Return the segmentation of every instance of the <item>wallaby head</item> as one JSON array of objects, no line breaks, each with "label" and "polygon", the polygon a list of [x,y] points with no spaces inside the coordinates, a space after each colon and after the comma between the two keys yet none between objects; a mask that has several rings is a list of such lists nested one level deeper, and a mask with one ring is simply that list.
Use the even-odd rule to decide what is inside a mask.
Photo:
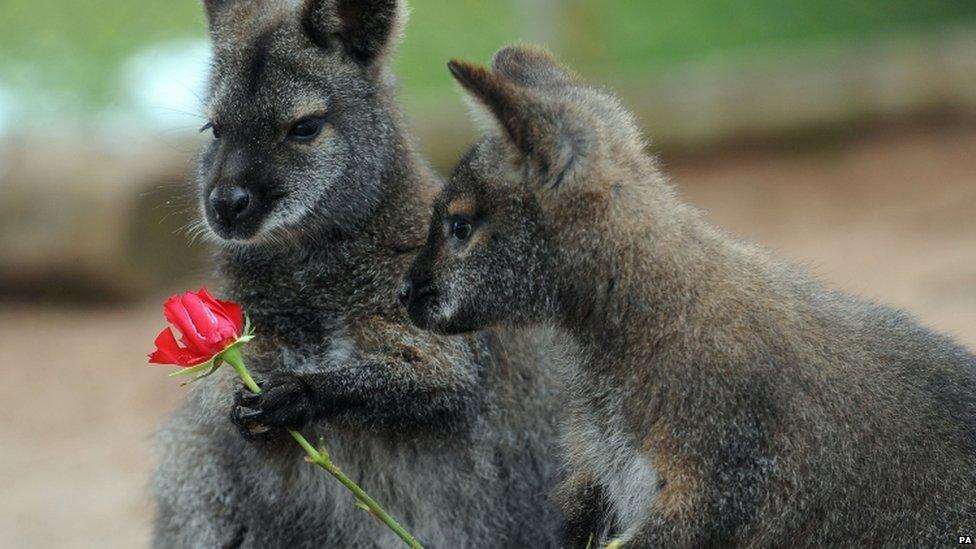
[{"label": "wallaby head", "polygon": [[554,262],[566,262],[560,250],[568,240],[588,239],[590,219],[616,185],[631,181],[653,169],[643,151],[644,146],[634,122],[613,97],[581,83],[546,52],[532,47],[512,46],[497,52],[490,68],[453,60],[448,66],[455,79],[489,112],[494,128],[465,154],[435,204],[427,241],[408,274],[402,297],[413,320],[422,327],[448,333],[480,329],[500,323],[520,324],[543,321],[572,290],[552,277]]},{"label": "wallaby head", "polygon": [[352,230],[369,218],[382,198],[381,178],[390,167],[396,147],[396,129],[390,107],[392,91],[386,62],[404,16],[399,0],[204,0],[213,46],[213,58],[206,112],[213,138],[201,154],[198,177],[201,209],[209,227],[221,242],[267,242],[311,232]]},{"label": "wallaby head", "polygon": [[502,179],[491,181],[484,179],[497,159],[494,140],[486,140],[470,151],[435,204],[427,240],[409,272],[401,297],[412,319],[419,327],[445,333],[457,333],[479,329],[499,323],[501,310],[507,315],[527,314],[535,307],[543,307],[544,281],[528,274],[545,260],[545,223],[535,198],[524,186]]}]

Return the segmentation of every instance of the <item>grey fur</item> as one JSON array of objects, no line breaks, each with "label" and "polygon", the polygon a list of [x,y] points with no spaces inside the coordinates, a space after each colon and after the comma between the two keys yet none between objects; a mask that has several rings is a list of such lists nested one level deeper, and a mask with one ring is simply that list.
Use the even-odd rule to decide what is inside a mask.
[{"label": "grey fur", "polygon": [[918,325],[908,314],[831,290],[759,248],[734,239],[706,223],[696,210],[680,202],[646,149],[632,118],[611,95],[580,83],[543,51],[514,46],[497,53],[491,69],[461,62],[451,63],[453,75],[489,110],[498,127],[470,150],[437,200],[426,246],[411,268],[410,314],[418,325],[448,334],[499,325],[552,324],[577,347],[581,360],[573,381],[565,439],[569,464],[575,475],[560,490],[569,519],[568,539],[582,548],[591,532],[622,535],[626,547],[788,546],[931,546],[951,544],[976,523],[976,357],[952,341]]},{"label": "grey fur", "polygon": [[[429,548],[547,547],[553,545],[559,511],[547,496],[556,471],[557,455],[553,450],[559,386],[552,370],[561,359],[548,334],[494,330],[457,339],[435,336],[412,327],[396,302],[401,276],[422,241],[433,197],[441,185],[407,138],[395,102],[387,56],[402,19],[402,5],[382,0],[313,0],[308,4],[278,1],[216,0],[206,3],[215,53],[208,111],[220,135],[201,154],[199,180],[202,214],[214,232],[219,270],[226,283],[224,295],[241,303],[257,328],[258,338],[247,347],[246,361],[264,388],[257,399],[246,399],[232,371],[223,371],[193,386],[184,405],[157,438],[158,464],[152,485],[157,502],[154,547],[401,547],[400,540],[355,506],[352,496],[328,474],[304,462],[302,450],[282,432],[285,426],[300,428],[311,441],[323,435],[336,462]],[[261,206],[245,225],[218,223],[206,203],[212,189],[225,184],[246,187]],[[291,123],[311,113],[327,121],[315,140],[299,142],[286,138]]]}]

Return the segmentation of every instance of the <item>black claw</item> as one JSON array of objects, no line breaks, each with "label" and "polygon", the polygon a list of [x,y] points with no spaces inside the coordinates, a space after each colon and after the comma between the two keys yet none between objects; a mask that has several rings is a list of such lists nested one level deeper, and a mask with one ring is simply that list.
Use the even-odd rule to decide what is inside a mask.
[{"label": "black claw", "polygon": [[237,407],[236,417],[241,420],[247,420],[255,418],[260,416],[264,413],[258,409],[249,408],[244,406]]},{"label": "black claw", "polygon": [[249,441],[264,442],[271,440],[275,432],[270,427],[263,425],[251,423],[240,425],[239,424],[238,429],[242,437]]},{"label": "black claw", "polygon": [[245,390],[237,393],[237,402],[243,404],[252,403],[258,400],[260,396],[260,394],[250,392],[249,390]]}]

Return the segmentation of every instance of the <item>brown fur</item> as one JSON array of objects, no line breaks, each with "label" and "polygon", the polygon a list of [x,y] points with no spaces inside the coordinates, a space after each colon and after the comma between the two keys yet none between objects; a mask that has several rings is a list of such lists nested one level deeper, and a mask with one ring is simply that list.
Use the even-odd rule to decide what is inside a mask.
[{"label": "brown fur", "polygon": [[[569,519],[568,540],[583,546],[585,528],[621,535],[629,547],[740,545],[757,546],[883,544],[923,546],[949,543],[976,523],[976,362],[974,356],[950,340],[919,326],[907,314],[830,290],[761,249],[736,240],[706,223],[695,209],[681,203],[650,155],[630,115],[607,93],[585,86],[540,51],[516,47],[499,51],[491,69],[453,61],[450,72],[489,110],[499,129],[472,147],[436,203],[427,243],[411,269],[412,290],[408,310],[418,326],[452,334],[497,325],[554,324],[576,347],[581,360],[573,379],[566,436],[567,461],[576,475],[562,491]],[[475,213],[467,217],[449,216],[443,205],[461,200],[475,201]],[[580,511],[586,505],[606,506],[595,512]],[[474,232],[454,230],[467,223]]]}]

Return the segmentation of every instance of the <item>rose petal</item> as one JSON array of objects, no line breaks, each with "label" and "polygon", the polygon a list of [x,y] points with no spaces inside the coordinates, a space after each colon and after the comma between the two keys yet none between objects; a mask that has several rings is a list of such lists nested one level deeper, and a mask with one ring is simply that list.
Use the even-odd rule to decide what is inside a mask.
[{"label": "rose petal", "polygon": [[212,309],[216,311],[221,309],[219,300],[213,297],[213,295],[207,290],[205,286],[201,286],[201,287],[196,294],[201,300],[205,304]]},{"label": "rose petal", "polygon": [[242,309],[240,305],[234,302],[228,301],[218,301],[223,308],[228,318],[232,324],[235,330],[235,335],[239,336],[242,334],[244,326],[244,322]]},{"label": "rose petal", "polygon": [[205,356],[195,355],[188,350],[179,346],[170,328],[166,328],[156,337],[155,344],[157,349],[149,355],[149,362],[154,364],[175,365],[184,367],[188,367],[200,364],[207,361],[211,357]]},{"label": "rose petal", "polygon": [[156,350],[149,355],[149,362],[159,364],[178,364],[179,346],[170,328],[167,327],[160,332],[155,341]]},{"label": "rose petal", "polygon": [[214,335],[218,327],[219,321],[217,317],[214,313],[196,294],[191,293],[187,293],[182,296],[181,300],[198,334],[209,342],[213,341]]},{"label": "rose petal", "polygon": [[186,309],[182,296],[175,296],[167,300],[164,306],[164,317],[181,333],[183,342],[187,348],[196,354],[206,354],[212,347],[203,335],[199,333],[191,318],[189,313]]},{"label": "rose petal", "polygon": [[229,321],[234,330],[233,334],[235,339],[242,334],[244,322],[241,306],[234,302],[230,301],[225,301],[214,298],[205,287],[201,287],[197,294],[204,304],[208,306],[219,318]]}]

